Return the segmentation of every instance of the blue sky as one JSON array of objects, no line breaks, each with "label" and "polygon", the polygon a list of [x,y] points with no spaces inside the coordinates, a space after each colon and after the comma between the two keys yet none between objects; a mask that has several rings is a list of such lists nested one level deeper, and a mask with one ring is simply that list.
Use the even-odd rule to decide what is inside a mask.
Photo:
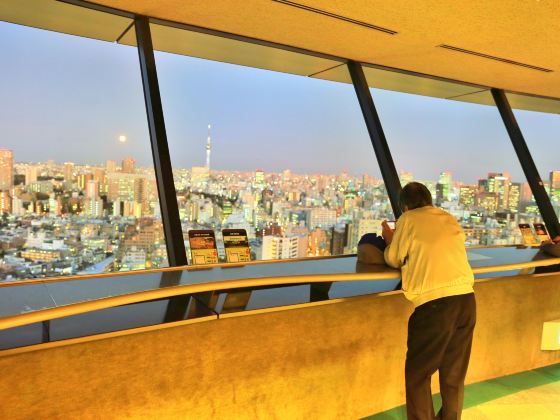
[{"label": "blue sky", "polygon": [[[379,175],[374,155],[352,86],[307,78],[157,52],[156,58],[170,148],[174,167],[187,167],[204,164],[207,123],[213,125],[212,167],[216,169],[253,170],[260,167],[269,171],[288,169],[300,173],[338,173],[345,170],[353,174],[369,173]],[[14,150],[16,161],[45,161],[50,158],[60,162],[99,163],[109,159],[119,160],[128,155],[134,156],[140,165],[152,165],[136,48],[129,47],[8,24],[0,22],[0,47],[3,53],[0,82],[0,146]],[[397,168],[410,171],[419,179],[436,179],[441,170],[451,170],[458,181],[473,182],[490,171],[509,171],[516,180],[524,180],[496,108],[383,91],[373,89],[373,94]],[[560,130],[560,116],[526,112],[516,112],[542,176],[547,177],[550,169],[560,169],[555,152]],[[119,134],[125,134],[129,140],[125,145],[117,141]]]}]

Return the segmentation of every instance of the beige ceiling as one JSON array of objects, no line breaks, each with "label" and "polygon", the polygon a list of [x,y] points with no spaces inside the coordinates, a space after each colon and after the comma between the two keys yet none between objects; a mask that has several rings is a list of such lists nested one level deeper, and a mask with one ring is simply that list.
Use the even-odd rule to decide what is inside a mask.
[{"label": "beige ceiling", "polygon": [[100,13],[96,11],[52,0],[0,0],[0,20],[12,23],[21,24],[38,28],[54,30],[59,32],[108,41],[114,41],[130,24],[131,20],[126,18],[106,13]]},{"label": "beige ceiling", "polygon": [[[466,1],[434,0],[296,0],[301,4],[353,19],[395,30],[397,34],[391,35],[351,23],[270,0],[93,0],[97,3],[158,18],[195,25],[325,53],[345,58],[514,91],[560,98],[560,0],[470,0]],[[548,73],[439,48],[442,43],[552,70]]]},{"label": "beige ceiling", "polygon": [[[156,50],[335,81],[351,83],[344,61],[350,59],[366,63],[364,70],[369,85],[378,88],[489,105],[494,104],[488,87],[552,98],[560,98],[560,28],[560,0],[469,0],[468,7],[449,0],[390,0],[301,0],[296,3],[369,25],[381,26],[398,32],[393,35],[342,19],[287,5],[281,1],[265,0],[93,0],[98,4],[155,18],[151,25],[153,44]],[[131,45],[136,45],[132,19],[64,3],[71,0],[0,0],[0,20],[82,36]],[[560,113],[560,101],[509,93],[511,107],[538,111]],[[177,28],[173,22],[201,27],[332,56],[321,57],[202,32]],[[448,45],[552,70],[545,72],[437,47],[442,44]]]}]

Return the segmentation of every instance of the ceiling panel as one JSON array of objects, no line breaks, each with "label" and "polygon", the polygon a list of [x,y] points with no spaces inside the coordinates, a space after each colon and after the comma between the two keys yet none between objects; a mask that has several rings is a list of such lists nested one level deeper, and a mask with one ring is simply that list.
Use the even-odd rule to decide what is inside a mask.
[{"label": "ceiling panel", "polygon": [[451,99],[464,102],[475,103],[484,105],[495,106],[495,103],[492,96],[490,90],[482,90],[484,91],[479,91],[453,98]]},{"label": "ceiling panel", "polygon": [[[560,2],[549,0],[533,2],[471,0],[468,5],[443,1],[369,0],[298,0],[297,4],[323,10],[322,14],[270,0],[214,0],[210,2],[186,2],[182,0],[94,0],[99,4],[180,24],[197,26],[264,41],[249,43],[196,31],[188,31],[165,24],[151,24],[155,49],[189,56],[348,83],[350,79],[346,66],[335,59],[313,56],[263,45],[270,42],[368,63],[363,69],[370,85],[382,89],[491,105],[493,101],[489,91],[477,86],[490,86],[527,94],[508,94],[513,108],[559,113],[559,101],[535,96],[560,97]],[[0,20],[66,33],[109,41],[116,41],[132,23],[131,19],[51,0],[0,0]],[[553,70],[548,73],[438,47],[441,43]],[[390,35],[352,21],[394,29],[398,33]],[[122,43],[135,45],[134,30],[129,30],[122,39]],[[428,74],[436,77],[426,77],[410,73]],[[378,67],[387,67],[402,70],[392,71]],[[461,80],[465,84],[441,79]]]},{"label": "ceiling panel", "polygon": [[70,34],[107,41],[115,41],[132,22],[131,19],[51,0],[0,0],[0,20],[13,23]]},{"label": "ceiling panel", "polygon": [[508,93],[507,97],[512,108],[536,111],[539,112],[551,113],[560,114],[560,100],[518,94],[512,93]]},{"label": "ceiling panel", "polygon": [[[560,114],[560,100],[549,98],[513,93],[507,93],[507,97],[511,107],[514,109],[519,109],[539,112]],[[490,90],[485,90],[480,92],[476,92],[451,99],[460,101],[495,106],[495,103]]]},{"label": "ceiling panel", "polygon": [[[479,87],[410,74],[371,67],[364,66],[363,69],[369,86],[374,88],[440,98],[444,98],[448,99],[458,97],[480,91],[483,88]],[[346,66],[343,65],[317,74],[313,77],[339,82],[352,83]]]},{"label": "ceiling panel", "polygon": [[[294,74],[308,76],[340,64],[336,61],[256,44],[216,36],[152,23],[150,26],[154,50],[162,51],[234,64],[259,68]],[[129,45],[136,45],[134,31],[129,31],[119,42]]]},{"label": "ceiling panel", "polygon": [[[560,98],[560,2],[556,0],[527,1],[509,0],[496,1],[474,0],[467,2],[450,2],[446,0],[391,0],[298,0],[293,2],[347,18],[348,21],[270,0],[213,0],[209,2],[199,2],[179,0],[95,0],[95,2],[159,18],[218,30],[292,46],[367,63],[512,91]],[[440,48],[441,43],[530,65],[554,70],[547,73],[478,56]],[[350,22],[353,20],[393,29],[398,34],[390,35]]]}]

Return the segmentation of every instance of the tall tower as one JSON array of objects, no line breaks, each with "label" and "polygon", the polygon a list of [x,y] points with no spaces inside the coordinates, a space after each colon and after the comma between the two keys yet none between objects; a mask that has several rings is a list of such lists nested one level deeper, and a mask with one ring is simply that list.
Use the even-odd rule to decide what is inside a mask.
[{"label": "tall tower", "polygon": [[209,172],[210,168],[210,164],[211,148],[211,126],[209,123],[208,128],[208,134],[206,148],[206,167],[208,170]]},{"label": "tall tower", "polygon": [[5,149],[0,149],[0,190],[5,191],[10,191],[13,187],[14,170],[13,155],[13,151]]}]

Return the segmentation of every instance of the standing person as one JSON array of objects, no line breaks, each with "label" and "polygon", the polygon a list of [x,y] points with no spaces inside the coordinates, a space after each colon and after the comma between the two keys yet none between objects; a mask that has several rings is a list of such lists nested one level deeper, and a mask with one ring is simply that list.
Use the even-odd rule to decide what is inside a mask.
[{"label": "standing person", "polygon": [[[402,288],[406,298],[412,302],[415,309],[409,320],[405,372],[407,415],[409,420],[461,419],[464,391],[464,382],[469,362],[472,340],[476,319],[476,306],[473,288],[474,277],[468,261],[464,244],[465,236],[455,218],[443,210],[433,207],[431,194],[424,184],[413,182],[405,186],[400,195],[400,205],[403,211],[393,232],[385,220],[382,225],[384,237],[388,246],[383,254],[388,265],[402,270]],[[436,417],[434,412],[431,391],[431,377],[438,369],[443,406]]]}]

